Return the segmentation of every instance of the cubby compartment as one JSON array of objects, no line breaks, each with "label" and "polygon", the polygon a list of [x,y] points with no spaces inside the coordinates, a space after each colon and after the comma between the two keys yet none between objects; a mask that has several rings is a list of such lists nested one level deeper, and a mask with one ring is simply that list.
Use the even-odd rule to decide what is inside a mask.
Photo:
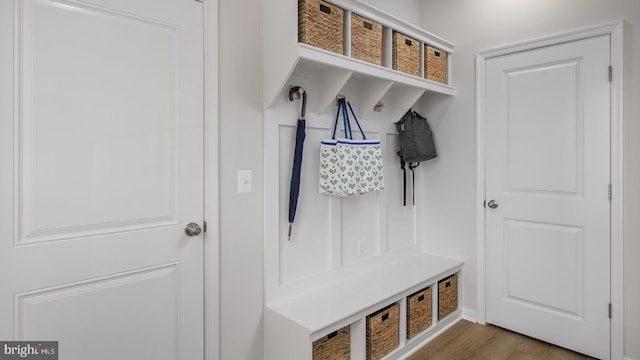
[{"label": "cubby compartment", "polygon": [[449,277],[439,281],[438,284],[438,316],[439,320],[444,319],[455,311],[458,307],[458,293],[457,274],[454,274]]},{"label": "cubby compartment", "polygon": [[395,31],[393,33],[393,69],[399,71],[415,76],[420,76],[420,48],[421,44],[415,39]]},{"label": "cubby compartment", "polygon": [[351,14],[351,56],[355,59],[366,61],[378,65],[382,65],[383,28],[380,23],[354,13]]},{"label": "cubby compartment", "polygon": [[424,74],[427,79],[441,83],[447,83],[447,70],[448,64],[447,57],[447,53],[444,51],[426,44],[423,51],[425,52],[424,57],[425,61],[424,66],[425,67]]},{"label": "cubby compartment", "polygon": [[400,312],[398,304],[391,304],[366,317],[366,360],[380,360],[399,346],[399,314]]},{"label": "cubby compartment", "polygon": [[433,315],[432,317],[433,307],[432,294],[431,287],[427,287],[416,292],[406,297],[407,306],[406,317],[407,329],[406,331],[407,339],[411,339],[432,325]]},{"label": "cubby compartment", "polygon": [[339,54],[344,54],[344,14],[343,9],[331,3],[320,0],[298,0],[298,41],[312,46]]},{"label": "cubby compartment", "polygon": [[313,360],[351,360],[350,326],[348,325],[325,336],[313,342]]}]

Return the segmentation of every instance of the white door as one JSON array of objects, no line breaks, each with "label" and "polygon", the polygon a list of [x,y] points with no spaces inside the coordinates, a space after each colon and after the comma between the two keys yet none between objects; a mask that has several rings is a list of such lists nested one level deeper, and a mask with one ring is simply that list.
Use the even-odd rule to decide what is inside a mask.
[{"label": "white door", "polygon": [[608,67],[610,63],[610,37],[606,35],[493,58],[486,61],[486,197],[488,204],[486,211],[487,322],[601,359],[608,359],[610,352],[610,324],[608,313],[610,294],[610,205],[608,197],[610,178],[610,83],[608,79]]},{"label": "white door", "polygon": [[59,341],[59,358],[71,360],[156,359],[203,359],[203,235],[190,237],[184,233],[186,223],[203,223],[203,4],[193,0],[1,0],[0,9],[0,217],[0,340]]}]

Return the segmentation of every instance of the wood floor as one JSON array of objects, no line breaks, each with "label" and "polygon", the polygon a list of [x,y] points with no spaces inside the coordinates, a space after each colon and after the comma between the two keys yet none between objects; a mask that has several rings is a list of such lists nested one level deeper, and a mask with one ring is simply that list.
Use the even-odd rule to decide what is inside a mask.
[{"label": "wood floor", "polygon": [[515,333],[491,325],[485,326],[476,324],[463,320],[432,341],[409,358],[408,360],[493,360],[584,360],[592,358],[579,354]]}]

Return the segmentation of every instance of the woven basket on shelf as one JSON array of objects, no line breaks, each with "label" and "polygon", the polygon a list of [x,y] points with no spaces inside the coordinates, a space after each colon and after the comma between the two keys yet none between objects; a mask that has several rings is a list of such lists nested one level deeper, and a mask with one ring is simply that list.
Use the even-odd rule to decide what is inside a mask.
[{"label": "woven basket on shelf", "polygon": [[346,326],[318,340],[313,343],[313,360],[350,360],[350,327]]},{"label": "woven basket on shelf", "polygon": [[447,54],[446,52],[428,45],[425,45],[425,78],[441,83],[447,83]]},{"label": "woven basket on shelf", "polygon": [[399,346],[399,304],[392,304],[366,317],[366,360],[379,360]]},{"label": "woven basket on shelf", "polygon": [[393,32],[393,69],[417,76],[420,76],[420,42],[404,35],[398,32]]},{"label": "woven basket on shelf", "polygon": [[321,0],[298,0],[298,41],[336,53],[344,54],[344,26],[343,9],[332,4]]},{"label": "woven basket on shelf", "polygon": [[407,297],[407,319],[406,323],[407,331],[407,338],[410,339],[429,327],[432,323],[432,298],[431,287],[428,287],[417,292]]},{"label": "woven basket on shelf", "polygon": [[351,54],[353,58],[362,60],[379,65],[382,63],[382,26],[381,24],[368,19],[354,13],[352,13],[351,34]]},{"label": "woven basket on shelf", "polygon": [[438,282],[438,309],[439,314],[438,319],[442,319],[454,312],[458,306],[458,296],[457,275],[455,274]]}]

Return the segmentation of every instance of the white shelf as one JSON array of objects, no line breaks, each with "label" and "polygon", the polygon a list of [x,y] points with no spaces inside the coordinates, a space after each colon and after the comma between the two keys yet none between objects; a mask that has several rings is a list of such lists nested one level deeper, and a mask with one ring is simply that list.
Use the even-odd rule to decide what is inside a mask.
[{"label": "white shelf", "polygon": [[348,57],[311,46],[300,42],[298,46],[299,62],[314,62],[320,65],[324,65],[326,71],[330,71],[331,68],[341,69],[351,71],[373,79],[387,80],[395,83],[418,88],[447,95],[455,95],[455,88],[451,86],[408,74],[364,61]]},{"label": "white shelf", "polygon": [[[383,66],[370,63],[297,42],[297,1],[289,0],[283,1],[267,1],[264,7],[265,16],[264,33],[264,108],[274,107],[288,92],[290,85],[301,85],[292,83],[291,78],[296,74],[303,74],[314,79],[318,86],[315,96],[316,103],[309,104],[310,111],[320,113],[328,109],[336,97],[344,87],[362,83],[367,85],[359,88],[365,93],[364,98],[360,99],[362,116],[366,116],[377,102],[384,98],[403,99],[408,95],[407,100],[400,104],[390,104],[392,119],[402,114],[426,93],[442,94],[448,96],[455,95],[455,89],[451,84],[451,68],[448,69],[449,79],[448,84],[443,84],[426,79],[420,76],[414,76],[391,69],[391,58],[390,33],[395,30],[414,38],[422,44],[429,44],[447,52],[450,64],[454,45],[449,42],[413,25],[404,22],[365,3],[355,0],[335,0],[331,2],[346,10],[347,17],[352,11],[382,24],[386,33],[383,54]],[[349,49],[350,39],[346,38],[345,43]]]},{"label": "white shelf", "polygon": [[370,310],[401,293],[414,290],[426,283],[434,282],[462,269],[463,262],[424,253],[419,253],[370,272],[364,273],[320,289],[314,290],[286,300],[266,305],[269,309],[294,322],[311,333],[317,333],[337,323],[352,320],[367,315]]},{"label": "white shelf", "polygon": [[429,92],[446,95],[455,95],[456,91],[454,87],[397,71],[381,66],[326,51],[300,42],[297,46],[297,57],[286,81],[280,85],[276,91],[265,99],[267,108],[274,106],[284,93],[288,94],[289,86],[298,84],[290,83],[289,78],[294,74],[303,74],[310,77],[316,78],[319,87],[318,104],[309,104],[311,111],[321,113],[328,109],[335,102],[335,98],[345,86],[363,84],[360,88],[366,92],[366,98],[361,100],[363,104],[362,109],[373,110],[373,106],[393,89],[402,89],[402,93],[410,93],[413,100],[408,106],[404,106],[403,113],[421,97],[425,92]]}]

